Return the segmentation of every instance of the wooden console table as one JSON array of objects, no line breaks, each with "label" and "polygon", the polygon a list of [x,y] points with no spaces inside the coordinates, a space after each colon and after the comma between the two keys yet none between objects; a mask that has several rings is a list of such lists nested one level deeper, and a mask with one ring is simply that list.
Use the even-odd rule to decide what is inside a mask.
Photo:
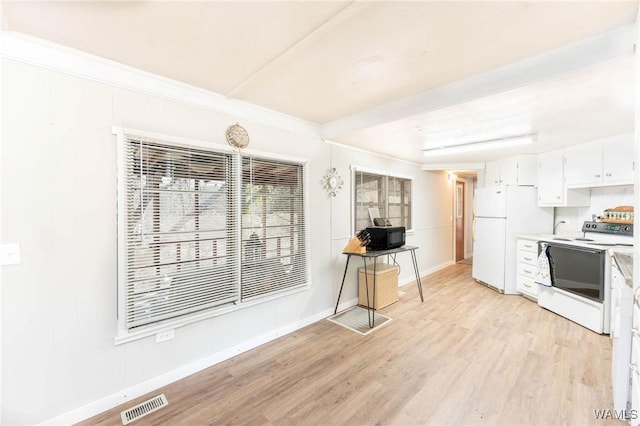
[{"label": "wooden console table", "polygon": [[398,248],[386,250],[372,250],[365,253],[342,253],[347,255],[347,259],[340,289],[334,312],[334,316],[337,311],[347,272],[350,258],[353,256],[362,257],[365,271],[365,284],[367,291],[367,302],[369,327],[373,328],[375,324],[375,312],[374,303],[369,303],[367,259],[373,259],[373,301],[375,301],[376,282],[376,268],[377,258],[381,256],[393,255],[395,257],[396,253],[410,252],[420,296],[422,302],[424,302],[421,281],[416,258],[415,251],[419,248],[415,246],[403,246]]}]

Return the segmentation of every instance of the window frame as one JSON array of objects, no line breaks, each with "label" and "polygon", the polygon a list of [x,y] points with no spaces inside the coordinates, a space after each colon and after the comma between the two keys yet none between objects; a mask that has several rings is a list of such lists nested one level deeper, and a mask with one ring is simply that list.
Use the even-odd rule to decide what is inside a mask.
[{"label": "window frame", "polygon": [[[306,291],[311,288],[311,240],[309,234],[310,223],[309,216],[309,173],[308,160],[296,157],[246,149],[239,152],[228,145],[219,143],[136,130],[113,125],[112,132],[116,137],[117,151],[117,205],[116,209],[117,219],[117,307],[116,317],[117,328],[114,340],[116,345],[133,341],[169,330],[175,329],[186,325],[285,297],[294,294]],[[125,265],[127,258],[125,241],[126,237],[126,186],[127,172],[125,164],[127,139],[138,138],[165,145],[174,145],[178,147],[200,149],[223,154],[231,155],[232,166],[235,170],[235,179],[232,183],[232,208],[237,216],[237,224],[241,223],[241,202],[242,156],[250,156],[267,160],[293,163],[302,166],[302,196],[304,221],[303,236],[305,246],[304,264],[306,279],[304,284],[288,289],[280,290],[249,301],[242,301],[240,297],[231,305],[224,305],[142,326],[132,330],[127,330],[124,316],[126,311],[124,293],[126,289]],[[242,248],[241,233],[241,225],[234,230],[237,238],[237,285],[241,287]]]},{"label": "window frame", "polygon": [[[356,227],[356,219],[357,213],[356,209],[357,193],[357,173],[365,173],[377,175],[386,178],[385,189],[385,202],[388,204],[384,207],[388,213],[389,206],[388,199],[389,201],[388,190],[389,190],[388,179],[391,178],[409,180],[411,185],[410,198],[411,202],[409,211],[410,217],[411,227],[406,229],[406,233],[413,233],[415,227],[414,204],[414,183],[415,181],[414,176],[393,172],[354,165],[351,165],[351,179],[352,183],[351,188],[351,222],[350,227],[352,235],[359,231]],[[398,227],[403,225],[394,225]]]}]

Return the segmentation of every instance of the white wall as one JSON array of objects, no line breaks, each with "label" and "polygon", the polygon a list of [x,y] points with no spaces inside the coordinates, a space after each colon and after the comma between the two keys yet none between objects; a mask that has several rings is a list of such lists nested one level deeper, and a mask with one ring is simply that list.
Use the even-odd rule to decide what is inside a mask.
[{"label": "white wall", "polygon": [[[423,275],[451,262],[451,189],[444,173],[420,171],[420,166],[329,144],[316,137],[285,130],[240,117],[216,112],[212,109],[165,98],[4,58],[2,72],[1,212],[0,232],[2,243],[15,242],[21,244],[21,264],[2,267],[0,279],[2,283],[2,405],[1,424],[32,424],[49,420],[71,422],[124,401],[174,379],[309,322],[328,316],[333,310],[344,265],[342,249],[350,236],[350,165],[356,165],[414,175],[414,231],[407,242],[418,246],[418,264]],[[174,339],[157,345],[153,336],[121,345],[113,344],[116,333],[116,146],[112,125],[223,144],[225,128],[238,121],[250,132],[252,149],[309,159],[309,186],[312,274],[312,286],[310,290],[178,328]],[[336,167],[347,183],[337,198],[330,198],[321,186],[321,178],[332,167]],[[356,299],[355,270],[351,270],[342,301]],[[414,279],[409,258],[400,258],[404,282]]]},{"label": "white wall", "polygon": [[[422,171],[419,164],[396,160],[359,150],[350,149],[341,145],[331,144],[331,164],[345,181],[345,187],[331,201],[331,256],[333,268],[333,295],[337,298],[347,257],[341,253],[352,235],[353,229],[353,194],[352,167],[360,167],[413,177],[413,231],[407,234],[407,244],[420,247],[416,252],[420,274],[424,275],[452,263],[452,184],[448,181],[446,172],[438,171]],[[341,303],[353,302],[357,297],[356,268],[362,266],[361,260],[355,257],[349,267],[349,271],[341,298]],[[412,282],[415,278],[409,252],[397,256],[401,269],[399,279],[400,284]],[[423,289],[428,289],[428,282],[423,282]]]},{"label": "white wall", "polygon": [[634,185],[626,185],[622,186],[604,187],[591,188],[591,198],[590,205],[586,207],[559,207],[555,209],[555,223],[563,220],[566,222],[558,226],[558,234],[574,236],[579,236],[584,221],[592,220],[592,215],[601,216],[606,209],[624,205],[629,206],[634,206]]},{"label": "white wall", "polygon": [[[3,296],[3,348],[2,352],[3,424],[31,424],[43,421],[250,340],[317,314],[331,306],[331,290],[323,279],[330,265],[329,222],[329,201],[318,184],[329,163],[329,147],[320,139],[301,135],[148,95],[12,61],[3,61],[2,208],[2,239],[21,244],[22,263],[2,268]],[[117,346],[113,344],[116,331],[116,144],[110,128],[114,125],[224,144],[225,128],[239,120],[251,134],[251,149],[309,159],[309,183],[312,277],[311,290],[180,328],[174,339],[157,345],[153,337]]]}]

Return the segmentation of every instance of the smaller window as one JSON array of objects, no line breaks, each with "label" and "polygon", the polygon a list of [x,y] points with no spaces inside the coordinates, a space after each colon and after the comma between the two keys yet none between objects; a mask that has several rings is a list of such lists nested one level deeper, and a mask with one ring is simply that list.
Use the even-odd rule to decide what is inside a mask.
[{"label": "smaller window", "polygon": [[304,166],[301,164],[249,156],[242,156],[242,221],[241,225],[242,239],[242,278],[241,299],[245,301],[306,285],[308,281],[308,272],[306,242],[306,226],[304,216]]},{"label": "smaller window", "polygon": [[393,226],[403,226],[408,229],[412,229],[412,179],[357,170],[354,174],[355,187],[354,196],[354,227],[356,231],[373,225],[372,220],[372,215],[383,218],[387,218]]}]

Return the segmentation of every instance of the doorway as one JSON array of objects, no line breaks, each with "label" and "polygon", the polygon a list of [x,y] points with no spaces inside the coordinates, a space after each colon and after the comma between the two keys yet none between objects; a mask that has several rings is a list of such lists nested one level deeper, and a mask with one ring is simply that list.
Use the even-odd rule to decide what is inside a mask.
[{"label": "doorway", "polygon": [[465,203],[465,182],[456,180],[455,191],[455,209],[454,213],[455,221],[455,262],[459,262],[465,258]]}]

